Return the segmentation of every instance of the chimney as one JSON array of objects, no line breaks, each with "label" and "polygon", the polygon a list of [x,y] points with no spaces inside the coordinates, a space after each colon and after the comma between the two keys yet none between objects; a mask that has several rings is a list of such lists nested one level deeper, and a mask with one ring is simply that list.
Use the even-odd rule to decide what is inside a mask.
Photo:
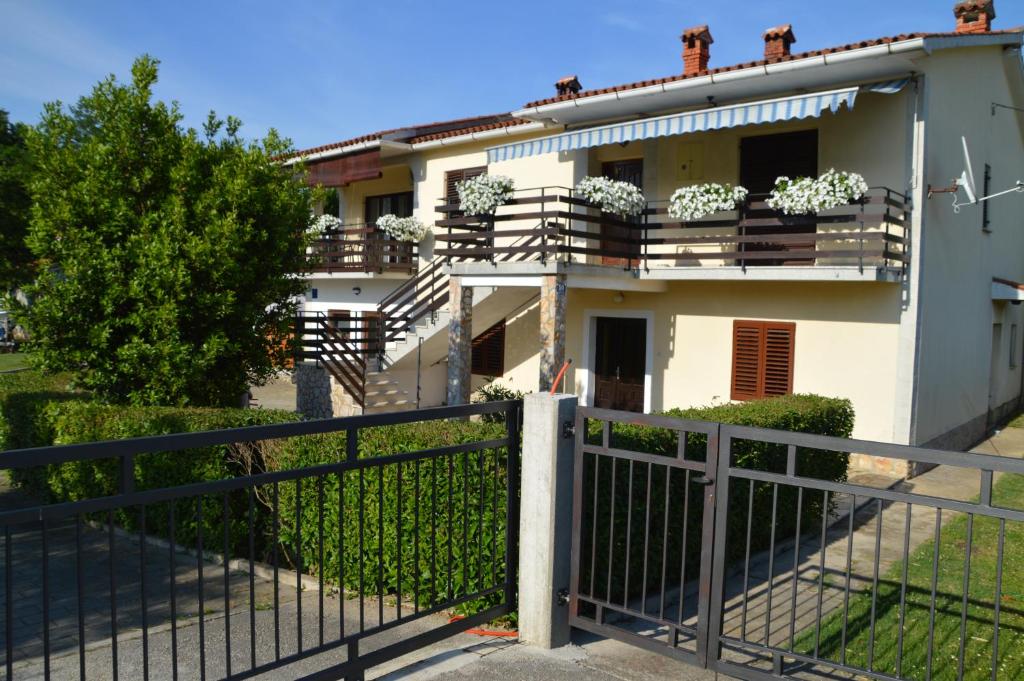
[{"label": "chimney", "polygon": [[956,28],[956,34],[969,34],[990,32],[992,20],[996,17],[993,0],[968,0],[957,4],[952,8],[957,21]]},{"label": "chimney", "polygon": [[575,95],[579,93],[581,89],[581,84],[576,75],[571,75],[559,79],[555,84],[556,91],[558,96]]},{"label": "chimney", "polygon": [[684,76],[696,75],[707,71],[710,54],[709,46],[714,42],[707,25],[702,25],[684,30],[681,36],[683,47],[682,55],[684,64]]},{"label": "chimney", "polygon": [[765,46],[764,51],[764,60],[774,60],[789,56],[791,52],[790,47],[796,40],[791,24],[786,24],[767,29],[763,34]]}]

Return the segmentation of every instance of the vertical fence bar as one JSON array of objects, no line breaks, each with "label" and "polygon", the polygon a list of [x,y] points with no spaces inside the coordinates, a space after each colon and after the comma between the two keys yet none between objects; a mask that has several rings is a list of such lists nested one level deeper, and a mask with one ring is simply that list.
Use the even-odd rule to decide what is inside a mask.
[{"label": "vertical fence bar", "polygon": [[872,583],[870,618],[867,658],[867,670],[873,670],[875,637],[877,616],[877,597],[879,573],[879,566],[881,558],[881,541],[883,508],[882,500],[878,498],[877,503],[874,559]]},{"label": "vertical fence bar", "polygon": [[250,640],[250,668],[256,668],[256,634],[255,571],[254,567],[255,559],[255,531],[254,524],[255,488],[251,486],[247,488],[248,541],[249,583],[249,608]]},{"label": "vertical fence bar", "polygon": [[402,616],[403,568],[403,488],[402,463],[398,461],[396,475],[396,499],[397,503],[396,522],[397,567],[396,576],[396,620],[401,620]]},{"label": "vertical fence bar", "polygon": [[970,584],[970,575],[973,539],[973,528],[974,514],[970,512],[967,516],[965,559],[962,587],[961,620],[960,624],[957,663],[957,681],[962,681],[964,672],[964,664],[966,641],[966,631]]},{"label": "vertical fence bar", "polygon": [[841,664],[846,665],[846,649],[849,613],[849,599],[851,579],[854,523],[854,517],[856,510],[856,495],[851,493],[848,520],[845,577],[841,634],[841,645],[840,656]]},{"label": "vertical fence bar", "polygon": [[169,543],[169,566],[170,600],[171,646],[171,664],[173,681],[177,681],[178,677],[177,644],[177,631],[176,622],[177,618],[176,607],[176,555],[175,500],[168,503],[168,515],[169,527],[168,531]]},{"label": "vertical fence bar", "polygon": [[[82,544],[82,518],[80,514],[75,514],[75,544],[76,566],[76,598],[79,668],[79,677],[81,681],[86,681],[85,635],[85,616],[84,601],[85,585]],[[9,668],[7,679],[11,679],[11,672]],[[7,639],[9,645],[11,638],[8,632]],[[8,577],[11,570],[8,566]]]},{"label": "vertical fence bar", "polygon": [[764,645],[767,647],[771,645],[770,640],[770,626],[774,585],[774,563],[776,522],[777,514],[778,483],[773,483],[772,494],[772,506],[770,532],[769,556],[769,560],[767,580],[767,599],[765,617]]},{"label": "vertical fence bar", "polygon": [[279,595],[279,554],[280,532],[279,493],[279,485],[276,479],[272,484],[272,550],[273,572],[273,593],[274,647],[275,661],[280,661],[280,618]]},{"label": "vertical fence bar", "polygon": [[752,517],[755,481],[751,478],[748,482],[748,512],[747,516],[743,581],[743,588],[741,606],[741,640],[746,641],[747,637],[748,605],[749,601],[748,595],[749,591],[750,559],[751,542]]},{"label": "vertical fence bar", "polygon": [[296,632],[297,650],[300,654],[303,650],[302,623],[302,589],[303,557],[302,534],[301,530],[303,522],[302,515],[302,478],[296,478],[295,483],[295,564],[296,579],[295,583],[296,601]]},{"label": "vertical fence bar", "polygon": [[935,618],[939,563],[939,552],[941,535],[942,515],[942,508],[936,508],[936,521],[933,544],[931,591],[930,597],[927,653],[926,670],[926,680],[930,681],[932,674],[934,643]]},{"label": "vertical fence bar", "polygon": [[319,646],[324,646],[324,591],[325,587],[324,578],[325,567],[324,560],[324,477],[320,475],[317,479],[317,503],[318,525],[317,543],[318,549],[318,614],[318,642]]},{"label": "vertical fence bar", "polygon": [[627,498],[625,555],[624,559],[625,567],[623,601],[623,607],[628,607],[629,593],[630,569],[631,544],[632,532],[633,477],[634,465],[634,459],[628,459],[628,467]]},{"label": "vertical fence bar", "polygon": [[143,676],[144,681],[149,681],[149,666],[147,588],[146,574],[148,570],[146,552],[147,541],[146,532],[146,505],[141,505],[139,511],[139,536],[140,558],[140,604],[142,632]]},{"label": "vertical fence bar", "polygon": [[1000,620],[1002,592],[1003,561],[1004,555],[1005,531],[1006,522],[1005,518],[1000,518],[997,551],[996,577],[994,605],[993,636],[993,645],[991,661],[991,681],[996,681],[998,668],[999,654]]},{"label": "vertical fence bar", "polygon": [[50,596],[49,573],[49,547],[47,527],[47,523],[44,518],[40,523],[41,554],[42,604],[43,605],[42,618],[43,651],[44,663],[44,678],[49,681],[50,677]]},{"label": "vertical fence bar", "polygon": [[230,570],[229,566],[230,560],[229,496],[229,492],[224,492],[222,501],[223,562],[224,618],[225,656],[225,665],[227,677],[231,677],[231,641]]},{"label": "vertical fence bar", "polygon": [[[5,547],[5,663],[7,679],[13,679],[13,611],[12,538],[9,524],[4,526]],[[83,638],[81,628],[82,608],[80,595],[79,607],[80,630],[79,634],[80,644],[80,655],[84,656]],[[81,554],[79,541],[79,549],[78,554],[80,563]],[[82,667],[84,679],[84,662]],[[80,588],[79,594],[83,593]]]},{"label": "vertical fence bar", "polygon": [[114,511],[110,510],[107,517],[108,527],[109,582],[110,594],[111,638],[111,654],[112,676],[115,681],[119,679],[118,668],[117,613],[117,580],[116,576]]},{"label": "vertical fence bar", "polygon": [[518,471],[520,451],[520,431],[522,420],[522,404],[517,402],[506,411],[506,425],[509,444],[506,449],[508,460],[506,471],[507,480],[506,503],[505,551],[506,561],[505,588],[505,601],[510,612],[516,608],[516,598],[518,554],[519,502],[519,476]]},{"label": "vertical fence bar", "polygon": [[794,551],[791,586],[790,638],[789,647],[791,652],[795,650],[795,645],[797,598],[799,566],[802,511],[803,497],[803,487],[798,487],[797,507],[796,516],[796,526],[794,534]]},{"label": "vertical fence bar", "polygon": [[814,658],[818,658],[819,653],[823,599],[824,580],[826,549],[826,541],[829,513],[829,490],[824,490],[823,494],[822,517],[820,537],[818,585],[816,608],[815,629]]},{"label": "vertical fence bar", "polygon": [[203,526],[202,497],[198,496],[196,500],[196,530],[197,552],[196,556],[197,572],[198,594],[199,654],[200,678],[205,680],[206,676],[205,651],[205,611],[203,557],[204,550],[203,545]]},{"label": "vertical fence bar", "polygon": [[902,660],[906,606],[906,596],[908,576],[910,543],[910,536],[912,509],[912,504],[908,503],[906,505],[904,535],[901,587],[898,620],[896,663],[897,676],[902,675]]}]

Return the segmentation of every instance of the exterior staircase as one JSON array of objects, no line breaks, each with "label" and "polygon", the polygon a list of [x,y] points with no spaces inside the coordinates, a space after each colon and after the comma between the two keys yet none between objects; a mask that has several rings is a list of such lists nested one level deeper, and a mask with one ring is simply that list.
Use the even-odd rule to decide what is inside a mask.
[{"label": "exterior staircase", "polygon": [[[440,365],[448,353],[449,295],[449,278],[444,269],[446,258],[438,257],[379,302],[376,318],[351,317],[340,320],[346,326],[337,329],[338,318],[329,320],[321,313],[297,318],[296,333],[299,340],[296,361],[312,361],[326,369],[345,393],[354,413],[373,413],[416,409],[419,400],[417,393],[424,379],[437,389],[437,381],[445,379],[439,374],[447,368]],[[537,296],[535,289],[475,287],[473,298],[473,336],[479,334]]]}]

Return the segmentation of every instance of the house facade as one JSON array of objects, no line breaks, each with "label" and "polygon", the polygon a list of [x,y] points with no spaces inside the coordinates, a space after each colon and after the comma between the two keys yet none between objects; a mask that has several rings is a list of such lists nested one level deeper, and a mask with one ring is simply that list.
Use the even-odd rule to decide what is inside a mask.
[{"label": "house facade", "polygon": [[[390,243],[363,269],[314,272],[304,312],[366,320],[346,331],[306,335],[322,370],[352,358],[337,385],[364,370],[362,405],[337,399],[335,413],[355,408],[394,408],[461,403],[489,379],[523,392],[548,389],[567,358],[572,360],[560,389],[577,393],[585,404],[649,412],[799,391],[849,398],[856,409],[855,438],[956,448],[970,446],[1019,405],[1022,393],[1024,193],[966,205],[963,189],[941,193],[964,169],[965,139],[979,196],[1011,187],[1024,176],[1024,82],[1020,31],[996,31],[991,1],[956,4],[949,33],[907,34],[805,53],[793,52],[794,28],[780,25],[764,32],[764,60],[727,67],[712,66],[712,33],[706,25],[684,31],[680,74],[597,90],[583,90],[575,76],[558,81],[556,95],[507,114],[388,131],[300,153],[313,181],[338,188],[337,213],[349,224],[369,226],[382,211],[415,216],[434,230],[419,246]],[[862,200],[813,215],[783,216],[763,203],[778,177],[816,176],[832,168],[862,174],[870,188]],[[686,222],[668,215],[668,198],[680,187],[708,182],[743,185],[751,194],[738,208]],[[573,190],[587,176],[604,176],[636,184],[649,202],[641,215],[626,219],[603,213]],[[514,199],[490,217],[462,215],[454,184],[480,173],[508,176],[515,184]],[[342,232],[336,239],[358,241],[364,234]]]}]

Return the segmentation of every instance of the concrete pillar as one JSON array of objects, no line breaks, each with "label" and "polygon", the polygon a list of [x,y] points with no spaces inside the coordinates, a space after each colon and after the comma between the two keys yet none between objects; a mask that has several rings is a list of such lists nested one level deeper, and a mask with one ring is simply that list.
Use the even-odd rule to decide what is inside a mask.
[{"label": "concrete pillar", "polygon": [[545,275],[542,281],[540,297],[540,366],[539,387],[540,391],[549,391],[565,360],[565,324],[567,291],[565,275]]},{"label": "concrete pillar", "polygon": [[574,438],[565,425],[575,423],[577,400],[575,395],[558,394],[554,396],[541,392],[525,396],[522,449],[519,572],[519,637],[522,642],[544,648],[555,648],[570,642],[569,607],[560,603],[559,592],[568,593],[570,578],[574,449]]},{"label": "concrete pillar", "polygon": [[449,324],[448,349],[447,404],[452,406],[470,403],[471,369],[472,318],[473,287],[463,286],[461,277],[451,276],[450,281],[449,309],[451,315]]}]

